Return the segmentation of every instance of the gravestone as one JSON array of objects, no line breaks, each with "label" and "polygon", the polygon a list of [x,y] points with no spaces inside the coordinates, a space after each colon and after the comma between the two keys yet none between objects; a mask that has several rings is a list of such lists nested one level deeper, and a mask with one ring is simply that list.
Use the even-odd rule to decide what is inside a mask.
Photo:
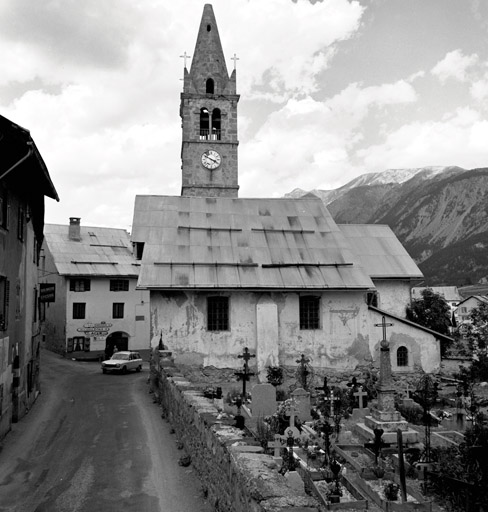
[{"label": "gravestone", "polygon": [[312,421],[311,412],[310,393],[302,388],[297,388],[291,393],[291,397],[295,400],[296,404],[297,411],[297,415],[301,422]]},{"label": "gravestone", "polygon": [[273,415],[276,411],[277,407],[276,394],[276,388],[270,384],[256,384],[252,390],[252,414],[254,418],[269,416]]}]

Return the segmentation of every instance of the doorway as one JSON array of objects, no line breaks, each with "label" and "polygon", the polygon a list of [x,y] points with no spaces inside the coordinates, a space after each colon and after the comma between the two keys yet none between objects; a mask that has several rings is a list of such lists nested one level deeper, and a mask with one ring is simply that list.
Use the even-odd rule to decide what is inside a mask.
[{"label": "doorway", "polygon": [[111,333],[106,339],[105,355],[108,360],[113,354],[116,346],[118,351],[123,351],[128,350],[128,346],[129,336],[126,332],[118,331],[117,332]]}]

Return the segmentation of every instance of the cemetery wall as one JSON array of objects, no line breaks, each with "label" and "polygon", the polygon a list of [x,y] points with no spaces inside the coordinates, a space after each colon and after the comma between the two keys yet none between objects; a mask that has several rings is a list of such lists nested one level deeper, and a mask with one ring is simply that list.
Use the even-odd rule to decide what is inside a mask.
[{"label": "cemetery wall", "polygon": [[152,388],[161,404],[164,416],[170,421],[174,429],[176,438],[184,447],[182,454],[190,456],[192,466],[201,481],[204,493],[216,511],[235,512],[316,512],[320,510],[318,502],[313,498],[290,487],[285,477],[279,474],[277,465],[270,456],[255,452],[261,448],[247,446],[245,439],[245,431],[240,430],[231,425],[218,423],[218,411],[211,400],[203,397],[201,391],[197,390],[178,371],[176,367],[169,365],[158,368],[153,361],[151,367]]}]

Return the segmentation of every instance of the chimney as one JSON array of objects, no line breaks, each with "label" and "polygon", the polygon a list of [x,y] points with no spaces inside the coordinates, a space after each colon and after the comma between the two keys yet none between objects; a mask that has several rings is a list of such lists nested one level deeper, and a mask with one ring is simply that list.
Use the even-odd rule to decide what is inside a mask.
[{"label": "chimney", "polygon": [[80,220],[82,219],[75,217],[70,217],[69,234],[69,240],[76,241],[80,241],[81,239],[80,226]]}]

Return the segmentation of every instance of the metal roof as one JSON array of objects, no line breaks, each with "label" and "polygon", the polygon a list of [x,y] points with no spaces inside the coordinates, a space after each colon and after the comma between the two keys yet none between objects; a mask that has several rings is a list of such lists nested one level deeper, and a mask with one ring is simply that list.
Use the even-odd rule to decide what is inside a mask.
[{"label": "metal roof", "polygon": [[53,257],[56,268],[60,275],[75,276],[104,276],[137,277],[141,266],[133,257],[129,235],[124,229],[80,226],[81,241],[70,240],[68,236],[69,225],[45,224],[44,229],[45,241]]},{"label": "metal roof", "polygon": [[340,224],[339,228],[351,245],[360,263],[371,278],[388,278],[419,279],[423,278],[423,274],[414,261],[400,242],[389,226],[385,225],[371,224],[366,225]]},{"label": "metal roof", "polygon": [[145,242],[138,287],[166,289],[170,288],[315,289],[369,289],[375,286],[357,261],[348,242],[321,201],[317,199],[254,199],[160,196],[136,196],[133,223],[132,242]]}]

